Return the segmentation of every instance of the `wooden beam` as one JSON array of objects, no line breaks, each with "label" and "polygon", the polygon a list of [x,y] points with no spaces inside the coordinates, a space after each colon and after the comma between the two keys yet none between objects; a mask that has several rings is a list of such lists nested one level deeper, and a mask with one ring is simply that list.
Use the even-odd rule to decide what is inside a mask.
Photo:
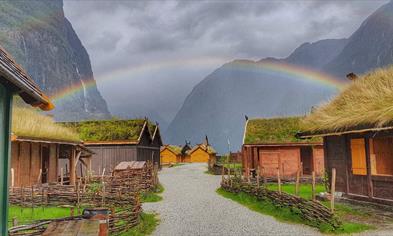
[{"label": "wooden beam", "polygon": [[70,174],[70,185],[74,185],[75,187],[76,181],[76,164],[75,166],[76,160],[75,162],[76,155],[76,151],[73,147],[71,154],[71,156],[69,158]]},{"label": "wooden beam", "polygon": [[345,146],[344,151],[345,151],[344,155],[345,159],[344,158],[345,166],[345,187],[346,194],[349,194],[350,192],[349,180],[349,176],[351,168],[349,161],[351,158],[350,144],[350,140],[346,134],[345,136]]},{"label": "wooden beam", "polygon": [[368,194],[369,198],[372,198],[374,195],[373,191],[373,187],[371,171],[371,166],[370,149],[370,140],[369,138],[365,138],[365,144],[366,160],[367,176],[367,180]]}]

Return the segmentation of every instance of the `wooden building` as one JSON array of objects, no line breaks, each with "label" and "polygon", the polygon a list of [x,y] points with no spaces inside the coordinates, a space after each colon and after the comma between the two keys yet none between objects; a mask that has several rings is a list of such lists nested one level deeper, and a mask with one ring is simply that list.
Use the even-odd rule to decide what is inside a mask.
[{"label": "wooden building", "polygon": [[160,148],[162,145],[162,141],[158,124],[154,125],[146,119],[137,119],[133,120],[112,120],[88,121],[64,123],[66,126],[74,128],[80,135],[84,141],[84,145],[94,152],[92,159],[91,167],[93,174],[102,174],[104,170],[106,174],[111,173],[120,162],[129,161],[151,161],[156,164],[160,165]]},{"label": "wooden building", "polygon": [[53,104],[49,100],[29,76],[23,68],[19,66],[11,56],[0,46],[0,120],[1,118],[0,127],[0,188],[3,192],[0,195],[0,235],[8,235],[7,224],[8,226],[8,196],[7,191],[9,186],[10,158],[10,133],[12,122],[12,104],[14,95],[18,95],[28,104],[35,107],[38,107],[43,110],[50,110],[54,108]]},{"label": "wooden building", "polygon": [[336,168],[336,191],[343,192],[345,197],[393,205],[393,112],[393,99],[393,67],[382,70],[377,70],[355,81],[327,105],[321,107],[305,118],[302,132],[297,136],[305,138],[323,137],[325,150],[325,165],[330,178],[332,169]]},{"label": "wooden building", "polygon": [[318,138],[307,140],[299,139],[295,137],[296,133],[300,130],[300,118],[296,117],[289,117],[285,118],[259,119],[251,119],[246,121],[242,149],[242,160],[243,168],[246,173],[255,172],[258,168],[266,177],[276,177],[278,169],[282,177],[294,177],[300,168],[303,175],[311,175],[313,170],[319,176],[323,174],[324,170],[324,156],[322,140]]},{"label": "wooden building", "polygon": [[189,156],[189,152],[191,149],[190,145],[187,141],[184,146],[170,145],[165,145],[162,147],[160,152],[161,164],[169,164],[186,162],[187,157]]},{"label": "wooden building", "polygon": [[38,114],[35,110],[15,107],[13,114],[13,120],[11,154],[11,177],[10,179],[11,187],[28,187],[37,184],[52,183],[56,183],[60,181],[60,174],[61,163],[64,163],[63,181],[64,180],[73,185],[77,178],[76,169],[78,165],[86,169],[90,169],[90,159],[92,152],[85,148],[79,138],[78,134],[68,129],[57,124],[48,116]]},{"label": "wooden building", "polygon": [[185,157],[185,161],[183,162],[200,163],[209,163],[210,161],[211,160],[216,158],[216,152],[214,148],[207,142],[206,142],[202,144],[198,144],[192,148],[189,152],[189,154]]}]

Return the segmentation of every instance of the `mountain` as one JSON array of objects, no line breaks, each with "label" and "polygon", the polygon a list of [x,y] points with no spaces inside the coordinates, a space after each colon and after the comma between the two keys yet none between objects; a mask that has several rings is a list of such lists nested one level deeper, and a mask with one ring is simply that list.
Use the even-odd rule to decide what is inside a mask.
[{"label": "mountain", "polygon": [[332,96],[336,90],[314,82],[309,82],[304,80],[294,79],[290,73],[280,73],[274,70],[262,69],[266,64],[279,67],[285,64],[305,65],[320,68],[337,55],[347,42],[345,38],[319,41],[314,43],[305,43],[295,50],[291,55],[284,59],[266,58],[256,62],[248,60],[236,60],[222,66],[209,75],[195,87],[186,99],[183,105],[166,131],[166,142],[180,144],[186,139],[194,143],[202,142],[203,136],[208,135],[209,139],[219,152],[227,152],[228,148],[227,140],[229,139],[232,146],[231,151],[239,149],[242,141],[245,115],[252,117],[266,117],[300,115],[306,114],[312,107]]},{"label": "mountain", "polygon": [[335,75],[343,79],[345,75],[350,72],[361,74],[373,69],[386,66],[392,64],[393,60],[393,0],[381,7],[366,19],[356,31],[352,34],[343,50],[329,63],[322,69],[327,72]]},{"label": "mountain", "polygon": [[48,95],[54,98],[56,109],[52,112],[57,120],[101,119],[111,117],[106,103],[97,89],[90,63],[89,55],[76,34],[71,24],[64,16],[62,0],[45,0],[41,1],[0,1],[0,44],[15,57],[16,61],[24,67],[31,76]]}]

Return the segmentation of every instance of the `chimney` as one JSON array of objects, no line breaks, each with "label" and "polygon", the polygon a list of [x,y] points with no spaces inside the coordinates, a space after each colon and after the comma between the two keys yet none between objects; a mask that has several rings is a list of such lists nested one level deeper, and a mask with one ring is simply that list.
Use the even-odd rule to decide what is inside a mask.
[{"label": "chimney", "polygon": [[352,72],[348,74],[347,73],[346,78],[352,81],[354,81],[358,79],[358,76]]},{"label": "chimney", "polygon": [[206,134],[205,138],[206,146],[209,146],[208,136]]}]

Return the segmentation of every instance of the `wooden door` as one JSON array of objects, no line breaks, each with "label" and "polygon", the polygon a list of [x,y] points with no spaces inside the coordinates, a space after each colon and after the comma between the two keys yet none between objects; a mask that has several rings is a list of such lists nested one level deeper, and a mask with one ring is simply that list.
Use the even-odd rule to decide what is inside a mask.
[{"label": "wooden door", "polygon": [[41,167],[42,171],[42,175],[41,177],[42,183],[47,183],[48,181],[49,170],[49,166],[50,154],[49,147],[44,146],[43,148],[42,146],[42,153],[41,157],[42,157]]},{"label": "wooden door", "polygon": [[[263,172],[265,176],[270,177],[276,177],[277,175],[277,170],[281,165],[280,157],[280,153],[279,152],[267,151],[261,151],[260,154],[260,167],[263,168]],[[280,170],[281,172],[283,171],[281,170]]]},{"label": "wooden door", "polygon": [[314,170],[313,165],[313,152],[312,147],[301,147],[300,151],[301,157],[301,161],[303,165],[303,174],[307,175],[311,175]]}]

